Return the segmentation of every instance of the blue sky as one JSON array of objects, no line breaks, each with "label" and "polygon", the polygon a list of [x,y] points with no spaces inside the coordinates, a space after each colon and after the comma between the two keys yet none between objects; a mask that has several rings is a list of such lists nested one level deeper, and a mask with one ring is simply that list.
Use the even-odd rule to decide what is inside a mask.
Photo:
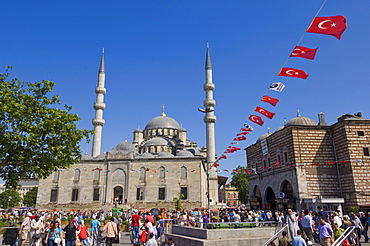
[{"label": "blue sky", "polygon": [[[319,0],[251,1],[192,1],[112,1],[8,1],[0,18],[2,26],[2,36],[0,40],[0,67],[13,66],[12,74],[25,81],[53,80],[56,84],[54,93],[59,95],[63,104],[70,105],[82,119],[77,125],[81,128],[92,129],[93,107],[101,49],[105,47],[106,77],[107,93],[105,97],[106,108],[104,118],[102,151],[109,151],[126,138],[132,142],[132,133],[139,125],[142,129],[153,118],[160,115],[163,103],[167,115],[177,120],[188,132],[188,138],[201,146],[205,146],[205,127],[202,114],[196,110],[203,107],[205,75],[204,69],[206,41],[210,43],[214,82],[216,86],[214,97],[216,101],[216,152],[221,155],[257,105],[264,107],[276,114],[273,120],[265,119],[265,125],[260,127],[252,123],[255,129],[239,147],[245,148],[251,144],[270,127],[272,131],[283,125],[284,117],[288,120],[296,116],[296,109],[300,110],[302,115],[317,120],[317,114],[324,111],[328,124],[334,124],[339,115],[361,111],[364,118],[370,118],[369,99],[369,86],[370,0],[328,0],[319,16],[343,15],[347,17],[347,28],[340,41],[332,36],[306,33],[300,45],[312,48],[319,47],[315,61],[297,58],[288,59],[290,53],[306,30],[323,1]],[[271,91],[266,94],[281,100],[275,108],[259,102],[269,85],[275,81],[282,81],[287,87],[280,93]],[[309,75],[308,80],[275,77],[287,59],[287,66],[305,70]],[[246,164],[245,151],[239,151],[228,155],[228,159],[220,162],[220,169],[230,169]],[[81,151],[91,153],[91,144],[81,143]]]}]

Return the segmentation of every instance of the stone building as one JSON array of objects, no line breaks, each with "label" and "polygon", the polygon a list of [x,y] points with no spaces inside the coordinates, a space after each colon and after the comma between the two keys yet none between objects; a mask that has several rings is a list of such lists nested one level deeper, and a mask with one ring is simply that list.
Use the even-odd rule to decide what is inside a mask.
[{"label": "stone building", "polygon": [[354,115],[345,114],[339,117],[337,123],[329,126],[325,123],[324,115],[319,113],[319,124],[307,117],[303,117],[298,113],[297,117],[292,119],[273,133],[268,132],[260,137],[256,143],[246,148],[247,164],[251,173],[249,177],[250,201],[252,207],[284,209],[288,208],[317,210],[317,206],[321,205],[326,210],[331,211],[338,209],[348,211],[350,207],[357,206],[370,202],[370,186],[368,180],[370,176],[370,157],[369,153],[370,143],[370,120],[361,118],[361,113]]},{"label": "stone building", "polygon": [[96,102],[94,103],[95,117],[92,121],[95,133],[93,143],[91,156],[86,154],[82,156],[82,160],[66,170],[58,170],[48,178],[40,181],[37,202],[37,208],[99,208],[103,205],[115,205],[128,208],[161,208],[174,209],[173,198],[177,198],[182,194],[184,208],[205,207],[218,204],[218,179],[215,169],[210,167],[215,161],[214,124],[216,120],[214,113],[215,100],[213,100],[213,91],[215,87],[212,81],[212,70],[209,51],[207,46],[206,61],[206,82],[203,87],[206,93],[205,108],[202,112],[206,113],[204,120],[206,127],[206,147],[198,148],[196,141],[190,141],[187,137],[187,130],[171,117],[166,116],[163,107],[161,115],[150,120],[144,129],[136,129],[133,133],[133,142],[123,141],[110,151],[100,154],[101,144],[102,128],[105,122],[103,118],[105,88],[105,68],[103,51],[99,72],[98,84],[95,91],[97,95]]},{"label": "stone building", "polygon": [[227,206],[236,206],[241,204],[241,202],[240,202],[237,188],[230,183],[227,183],[220,188],[219,193],[219,201],[220,201]]}]

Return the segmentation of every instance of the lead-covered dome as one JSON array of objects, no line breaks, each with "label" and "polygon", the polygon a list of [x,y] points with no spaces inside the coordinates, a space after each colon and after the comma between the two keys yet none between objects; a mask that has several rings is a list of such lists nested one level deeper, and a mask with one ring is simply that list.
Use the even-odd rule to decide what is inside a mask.
[{"label": "lead-covered dome", "polygon": [[146,125],[145,130],[150,129],[161,129],[166,128],[175,129],[179,129],[180,127],[179,123],[177,121],[170,117],[163,115],[156,117],[149,121],[150,122]]},{"label": "lead-covered dome", "polygon": [[307,117],[303,117],[299,115],[299,116],[296,117],[292,119],[286,123],[285,127],[292,125],[300,125],[305,126],[314,125],[318,125],[314,120]]},{"label": "lead-covered dome", "polygon": [[172,145],[168,143],[170,142],[168,141],[163,138],[159,137],[155,137],[147,141],[144,145],[145,146],[157,146]]},{"label": "lead-covered dome", "polygon": [[135,151],[135,145],[131,143],[126,140],[123,142],[122,142],[115,147],[114,150],[120,151],[127,152]]},{"label": "lead-covered dome", "polygon": [[267,138],[269,136],[273,134],[269,132],[267,133],[266,133],[262,135],[257,139],[256,143],[263,141],[262,140]]}]

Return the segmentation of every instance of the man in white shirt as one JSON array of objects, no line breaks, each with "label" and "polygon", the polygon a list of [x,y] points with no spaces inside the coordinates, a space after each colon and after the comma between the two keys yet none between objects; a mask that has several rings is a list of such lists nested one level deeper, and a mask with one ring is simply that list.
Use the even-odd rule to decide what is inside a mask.
[{"label": "man in white shirt", "polygon": [[311,216],[309,211],[308,210],[304,210],[304,216],[302,218],[301,222],[302,228],[306,236],[309,240],[309,241],[313,242],[314,241],[313,236],[314,227],[314,223]]},{"label": "man in white shirt", "polygon": [[339,228],[340,227],[342,226],[342,219],[340,218],[338,213],[336,212],[334,212],[333,215],[334,215],[333,222],[337,224]]}]

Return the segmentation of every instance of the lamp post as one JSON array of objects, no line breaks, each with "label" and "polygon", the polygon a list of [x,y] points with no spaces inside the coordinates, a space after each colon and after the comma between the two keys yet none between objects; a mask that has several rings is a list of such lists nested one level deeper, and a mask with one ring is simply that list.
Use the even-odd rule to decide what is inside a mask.
[{"label": "lamp post", "polygon": [[7,208],[9,208],[9,204],[12,198],[12,196],[9,196],[7,206]]}]

